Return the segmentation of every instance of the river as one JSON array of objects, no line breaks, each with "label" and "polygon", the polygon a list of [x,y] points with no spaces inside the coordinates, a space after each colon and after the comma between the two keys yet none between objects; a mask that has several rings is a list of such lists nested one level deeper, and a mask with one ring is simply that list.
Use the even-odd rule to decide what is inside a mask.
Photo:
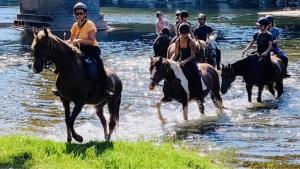
[{"label": "river", "polygon": [[[188,144],[200,146],[200,152],[209,152],[233,148],[238,152],[241,163],[246,162],[275,160],[293,166],[300,167],[300,78],[299,74],[300,58],[300,26],[299,18],[276,18],[275,22],[282,32],[282,39],[279,44],[289,55],[290,63],[288,69],[292,77],[284,80],[284,94],[282,98],[276,101],[267,91],[263,92],[263,104],[248,103],[245,85],[241,78],[237,79],[227,94],[223,95],[224,105],[227,109],[220,113],[216,111],[210,99],[206,98],[206,115],[201,117],[195,103],[190,103],[189,114],[191,121],[187,124],[183,122],[181,107],[178,103],[174,102],[162,106],[162,112],[169,122],[163,127],[157,117],[155,104],[162,95],[161,87],[157,87],[153,92],[148,90],[149,76],[148,69],[150,58],[153,54],[152,45],[154,34],[155,11],[150,9],[136,8],[125,8],[105,7],[100,10],[105,13],[105,17],[109,24],[114,26],[132,28],[128,30],[116,32],[100,33],[98,38],[102,51],[102,56],[105,64],[119,75],[123,83],[124,87],[121,106],[119,127],[113,135],[113,140],[131,140],[150,139],[155,137],[176,136]],[[40,74],[35,74],[27,66],[32,37],[8,26],[15,17],[19,7],[0,7],[0,135],[9,135],[13,134],[32,135],[60,141],[66,141],[66,131],[63,108],[59,99],[50,93],[54,85],[55,75],[48,70]],[[240,59],[242,49],[249,41],[256,30],[255,25],[258,9],[209,9],[204,9],[209,17],[207,24],[212,26],[218,34],[218,42],[221,49],[224,64],[231,63]],[[78,116],[75,126],[79,134],[83,136],[85,141],[96,140],[103,141],[103,130],[92,106],[86,106]],[[199,129],[198,119],[213,119],[213,125],[205,131]],[[174,9],[165,9],[168,21],[173,21]],[[191,22],[196,25],[195,20],[198,10],[191,10]],[[256,98],[256,88],[252,98]]]}]

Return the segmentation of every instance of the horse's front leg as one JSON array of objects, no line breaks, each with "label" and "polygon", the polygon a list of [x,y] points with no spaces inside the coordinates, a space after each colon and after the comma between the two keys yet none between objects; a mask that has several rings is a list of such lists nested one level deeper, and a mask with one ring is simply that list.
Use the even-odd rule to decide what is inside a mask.
[{"label": "horse's front leg", "polygon": [[261,102],[261,98],[263,89],[264,86],[258,86],[258,91],[257,102]]},{"label": "horse's front leg", "polygon": [[156,105],[157,109],[158,117],[162,124],[165,124],[166,122],[166,120],[161,113],[161,109],[159,108],[161,108],[161,104],[164,103],[169,102],[172,100],[164,96],[160,101],[160,103],[159,101]]},{"label": "horse's front leg", "polygon": [[183,114],[184,120],[188,120],[188,102],[187,101],[182,103],[183,110]]},{"label": "horse's front leg", "polygon": [[61,100],[63,104],[65,112],[65,120],[67,128],[67,141],[69,144],[72,140],[70,126],[70,101],[67,100],[61,97]]},{"label": "horse's front leg", "polygon": [[252,102],[252,88],[253,86],[249,84],[246,84],[246,86],[248,97],[248,101],[251,102]]},{"label": "horse's front leg", "polygon": [[202,101],[200,100],[196,100],[196,102],[197,102],[200,113],[204,115],[204,105]]},{"label": "horse's front leg", "polygon": [[75,120],[82,109],[82,108],[84,105],[84,103],[75,103],[75,106],[72,112],[72,114],[70,118],[70,122],[69,122],[72,135],[72,136],[76,141],[81,143],[82,141],[83,143],[83,139],[82,136],[78,135],[75,131],[74,128],[74,124]]}]

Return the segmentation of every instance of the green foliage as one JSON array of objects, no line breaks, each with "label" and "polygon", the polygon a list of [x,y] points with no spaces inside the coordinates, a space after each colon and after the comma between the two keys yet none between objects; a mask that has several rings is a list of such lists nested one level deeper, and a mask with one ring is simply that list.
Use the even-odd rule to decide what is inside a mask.
[{"label": "green foliage", "polygon": [[165,143],[161,145],[157,145],[152,142],[91,142],[83,144],[69,144],[44,140],[34,138],[15,136],[10,136],[8,137],[0,137],[0,168],[41,168],[45,169],[50,168],[70,168],[74,169],[79,168],[101,168],[116,169],[141,168],[145,169],[152,168],[161,168],[180,169],[189,168],[206,169],[223,168],[214,165],[208,157],[203,157],[194,152],[175,148],[172,143]]}]

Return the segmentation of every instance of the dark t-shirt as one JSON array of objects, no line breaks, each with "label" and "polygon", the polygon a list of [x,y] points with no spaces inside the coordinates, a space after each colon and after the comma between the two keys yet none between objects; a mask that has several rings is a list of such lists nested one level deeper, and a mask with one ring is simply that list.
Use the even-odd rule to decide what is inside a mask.
[{"label": "dark t-shirt", "polygon": [[257,44],[257,49],[258,53],[262,54],[264,52],[268,49],[269,45],[269,42],[272,41],[272,34],[270,32],[264,33],[262,33],[258,32],[254,34],[253,39],[256,40]]},{"label": "dark t-shirt", "polygon": [[195,29],[194,33],[194,37],[198,38],[197,39],[206,41],[207,37],[207,35],[213,32],[213,30],[210,26],[204,25],[205,26],[200,26]]}]

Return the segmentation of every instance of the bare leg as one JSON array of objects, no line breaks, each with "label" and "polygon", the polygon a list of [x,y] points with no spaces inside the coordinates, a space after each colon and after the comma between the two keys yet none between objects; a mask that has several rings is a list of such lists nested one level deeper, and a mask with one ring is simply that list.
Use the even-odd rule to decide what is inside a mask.
[{"label": "bare leg", "polygon": [[261,102],[261,98],[263,89],[263,86],[259,86],[258,89],[258,93],[257,102]]},{"label": "bare leg", "polygon": [[252,102],[252,98],[251,100],[252,94],[252,85],[250,85],[246,84],[246,87],[248,95],[248,101],[251,102]]},{"label": "bare leg", "polygon": [[104,137],[106,140],[108,136],[107,129],[107,125],[105,117],[103,113],[103,106],[105,105],[101,104],[94,107],[96,107],[96,113],[100,120],[104,131]]},{"label": "bare leg", "polygon": [[84,104],[82,103],[75,103],[75,106],[72,112],[72,114],[70,118],[70,127],[72,135],[72,136],[76,141],[81,143],[82,141],[83,143],[83,140],[82,136],[79,135],[75,132],[74,128],[74,124],[75,120],[80,112]]},{"label": "bare leg", "polygon": [[67,141],[69,144],[72,140],[70,126],[70,101],[66,100],[61,97],[61,100],[63,104],[65,112],[65,120],[67,128]]}]

